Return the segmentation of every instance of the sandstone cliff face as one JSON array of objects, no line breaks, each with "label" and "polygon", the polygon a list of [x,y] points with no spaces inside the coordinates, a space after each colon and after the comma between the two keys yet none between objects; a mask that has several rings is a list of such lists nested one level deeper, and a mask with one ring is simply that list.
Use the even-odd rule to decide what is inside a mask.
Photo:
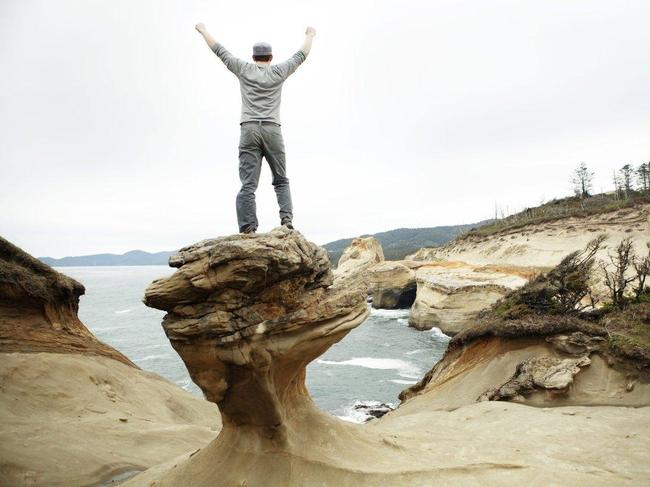
[{"label": "sandstone cliff face", "polygon": [[353,240],[351,244],[346,248],[339,261],[338,266],[334,273],[339,278],[348,278],[352,276],[367,283],[369,293],[373,298],[373,307],[382,309],[409,308],[415,299],[416,286],[414,269],[422,263],[407,261],[385,261],[382,247],[374,237],[360,237]]},{"label": "sandstone cliff face", "polygon": [[57,272],[0,237],[0,485],[82,486],[108,480],[117,475],[131,475],[187,451],[195,450],[214,438],[221,424],[215,406],[193,396],[155,374],[142,371],[120,352],[98,340],[77,317],[79,299],[85,288],[74,280]]},{"label": "sandstone cliff face", "polygon": [[77,317],[79,298],[85,291],[83,285],[47,266],[4,239],[0,236],[0,353],[13,352],[37,352],[82,353],[109,357],[135,367],[133,363],[121,353],[96,339],[93,335]]},{"label": "sandstone cliff face", "polygon": [[588,406],[626,406],[641,407],[650,406],[650,377],[647,370],[631,360],[622,360],[611,355],[602,329],[588,327],[580,322],[569,320],[556,323],[544,323],[544,318],[531,318],[523,322],[514,322],[501,329],[485,329],[475,336],[468,330],[470,338],[466,338],[467,333],[454,337],[443,359],[417,384],[402,392],[400,397],[405,403],[402,407],[409,409],[411,402],[424,401],[429,408],[451,409],[483,401],[511,401],[534,406],[558,407],[571,405]]},{"label": "sandstone cliff face", "polygon": [[[224,426],[217,439],[199,451],[155,467],[128,481],[125,486],[288,486],[311,485],[353,486],[412,485],[528,485],[540,481],[560,485],[635,485],[650,477],[645,456],[650,430],[647,409],[600,407],[543,409],[496,401],[501,398],[560,392],[577,384],[590,367],[599,366],[599,340],[583,340],[570,334],[577,330],[554,330],[553,340],[540,345],[538,338],[521,344],[519,356],[504,338],[487,337],[458,344],[398,409],[365,426],[344,423],[315,409],[304,386],[304,366],[366,317],[364,277],[347,272],[331,279],[325,253],[293,231],[278,229],[269,234],[241,235],[206,241],[184,249],[170,262],[179,269],[171,278],[154,282],[147,291],[146,302],[168,311],[163,326],[197,383],[222,411]],[[547,352],[546,346],[558,356],[531,361],[531,352]],[[591,388],[583,384],[580,390],[588,394]],[[627,399],[616,404],[633,404]]]},{"label": "sandstone cliff face", "polygon": [[337,277],[356,276],[363,276],[364,272],[376,264],[384,262],[384,257],[383,250],[379,242],[373,237],[359,237],[354,239],[350,245],[345,249],[334,272]]},{"label": "sandstone cliff face", "polygon": [[406,259],[430,261],[435,260],[444,260],[461,261],[475,265],[493,264],[549,268],[557,265],[565,255],[584,248],[598,234],[606,234],[607,240],[599,255],[602,259],[624,238],[631,237],[640,256],[646,252],[646,243],[650,241],[650,205],[646,204],[583,218],[565,218],[552,222],[525,226],[517,229],[488,236],[473,236],[455,240],[439,248],[423,248]]},{"label": "sandstone cliff face", "polygon": [[409,315],[409,325],[422,330],[438,327],[446,334],[453,335],[474,324],[478,312],[490,306],[510,291],[524,285],[533,272],[527,270],[510,268],[477,267],[458,262],[436,262],[419,268],[416,273],[417,287],[417,296]]},{"label": "sandstone cliff face", "polygon": [[390,261],[383,261],[369,268],[368,273],[369,288],[373,298],[372,304],[374,308],[386,309],[403,308],[409,308],[415,300],[416,288],[415,271],[410,267],[408,262]]}]

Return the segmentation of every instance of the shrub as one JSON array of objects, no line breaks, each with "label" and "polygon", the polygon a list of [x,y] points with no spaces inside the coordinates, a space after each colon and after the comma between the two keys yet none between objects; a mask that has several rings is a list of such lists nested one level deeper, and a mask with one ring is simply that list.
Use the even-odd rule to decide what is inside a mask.
[{"label": "shrub", "polygon": [[[589,306],[594,307],[595,301],[591,292],[591,284],[595,262],[595,256],[605,239],[605,235],[600,235],[589,243],[582,251],[575,251],[565,257],[557,266],[547,273],[539,276],[521,288],[512,292],[493,306],[489,312],[493,316],[508,319],[516,319],[531,313],[558,314],[577,314]],[[588,303],[583,302],[588,298]]]}]

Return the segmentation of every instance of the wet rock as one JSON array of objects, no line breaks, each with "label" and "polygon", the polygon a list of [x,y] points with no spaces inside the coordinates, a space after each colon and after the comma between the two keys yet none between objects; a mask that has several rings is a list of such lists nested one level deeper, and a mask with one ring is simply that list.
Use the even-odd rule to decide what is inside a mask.
[{"label": "wet rock", "polygon": [[396,408],[394,406],[388,403],[384,403],[373,401],[366,402],[358,402],[354,404],[353,409],[368,416],[365,422],[372,421],[370,420],[380,418],[391,411],[392,411]]}]

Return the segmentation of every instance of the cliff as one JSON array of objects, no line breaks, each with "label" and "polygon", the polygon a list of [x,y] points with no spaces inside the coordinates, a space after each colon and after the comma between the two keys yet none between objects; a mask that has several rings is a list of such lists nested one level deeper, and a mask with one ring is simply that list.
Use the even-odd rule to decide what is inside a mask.
[{"label": "cliff", "polygon": [[[506,265],[532,267],[548,269],[557,265],[566,254],[584,248],[597,234],[604,234],[610,250],[624,238],[630,237],[634,242],[637,252],[643,253],[647,242],[650,242],[650,204],[642,200],[632,206],[609,211],[605,208],[596,213],[580,216],[558,217],[548,221],[542,221],[499,229],[489,232],[480,232],[480,228],[475,232],[436,248],[424,248],[407,257],[408,259],[429,261],[442,260],[460,261],[474,265]],[[608,250],[608,246],[604,245],[598,257],[604,258]]]},{"label": "cliff", "polygon": [[130,366],[136,367],[130,360],[116,350],[97,340],[78,318],[79,297],[85,293],[83,285],[47,266],[4,239],[0,236],[0,353],[18,351],[24,353],[33,352],[81,353],[112,358]]},{"label": "cliff", "polygon": [[0,237],[0,485],[81,486],[128,476],[187,451],[195,450],[212,439],[221,425],[214,406],[191,395],[155,374],[141,370],[120,352],[97,339],[78,318],[79,297],[84,293],[83,285],[49,267]]},{"label": "cliff", "polygon": [[[565,386],[588,365],[584,359],[572,356],[556,361],[539,361],[526,368],[499,370],[499,353],[491,353],[481,362],[481,350],[492,347],[488,334],[469,341],[480,347],[467,355],[460,337],[443,362],[460,364],[439,380],[449,384],[447,406],[435,403],[439,396],[434,376],[396,410],[366,425],[347,424],[316,409],[304,385],[305,366],[367,317],[365,266],[331,275],[326,253],[294,231],[280,228],[267,234],[239,235],[204,241],[183,249],[169,263],[178,269],[170,278],[154,281],[146,291],[145,303],[167,311],[162,326],[196,382],[221,411],[224,427],[217,438],[199,451],[158,465],[126,482],[125,486],[335,485],[340,486],[421,485],[531,484],[537,482],[562,485],[637,485],[650,478],[650,468],[644,458],[650,431],[648,408],[580,407],[539,408],[493,400],[477,401],[481,393],[504,394],[508,387],[485,391],[481,385],[505,386],[538,380],[549,367],[556,366],[557,374],[540,383],[552,386]],[[598,341],[581,342],[573,336],[554,347],[583,355],[594,351]],[[454,377],[465,372],[475,374],[477,386]],[[486,366],[496,380],[488,381],[480,377]],[[465,386],[480,391],[468,400]],[[574,330],[557,328],[553,335]],[[639,388],[642,402],[645,389]]]}]

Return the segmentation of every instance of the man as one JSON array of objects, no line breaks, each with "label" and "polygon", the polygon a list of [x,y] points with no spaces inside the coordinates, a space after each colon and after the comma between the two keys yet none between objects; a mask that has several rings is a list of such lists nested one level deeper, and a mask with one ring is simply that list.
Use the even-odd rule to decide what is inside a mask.
[{"label": "man", "polygon": [[286,173],[284,144],[281,130],[280,115],[281,89],[284,82],[306,58],[310,51],[315,31],[311,26],[306,29],[306,37],[300,50],[285,62],[275,65],[270,65],[273,58],[271,45],[262,41],[253,46],[253,64],[236,58],[210,35],[203,24],[199,23],[196,28],[211,49],[239,79],[242,103],[240,124],[241,128],[239,147],[239,172],[242,186],[237,196],[236,203],[239,232],[244,233],[253,233],[257,230],[258,222],[256,215],[255,193],[259,181],[262,157],[266,159],[271,169],[273,178],[272,182],[280,209],[280,224],[292,229],[293,211],[289,183]]}]

